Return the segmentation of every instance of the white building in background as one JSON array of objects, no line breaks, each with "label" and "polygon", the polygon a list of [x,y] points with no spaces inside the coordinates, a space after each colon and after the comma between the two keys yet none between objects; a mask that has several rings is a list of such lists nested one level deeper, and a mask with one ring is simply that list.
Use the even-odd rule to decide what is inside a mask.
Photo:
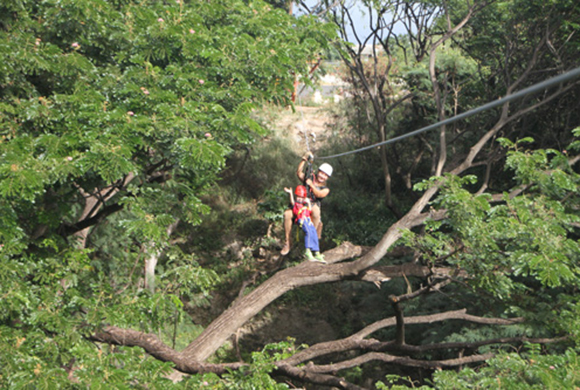
[{"label": "white building in background", "polygon": [[[371,45],[365,45],[362,49],[361,53],[361,57],[364,59],[369,59],[373,57],[373,46]],[[374,49],[376,51],[377,55],[383,54],[384,52],[384,48],[380,45],[376,45],[375,44]],[[360,46],[355,46],[355,52],[357,52],[360,50]]]},{"label": "white building in background", "polygon": [[316,104],[321,104],[325,101],[324,100],[320,91],[319,90],[315,90],[312,96],[312,101]]},{"label": "white building in background", "polygon": [[322,85],[337,86],[345,86],[348,84],[347,83],[334,74],[326,74],[320,78],[320,82]]}]

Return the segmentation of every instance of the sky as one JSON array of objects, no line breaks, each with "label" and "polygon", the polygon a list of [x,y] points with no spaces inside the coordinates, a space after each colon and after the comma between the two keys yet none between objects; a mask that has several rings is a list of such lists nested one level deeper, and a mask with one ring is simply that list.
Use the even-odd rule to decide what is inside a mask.
[{"label": "sky", "polygon": [[[364,10],[364,11],[358,6],[356,1],[352,0],[350,2],[352,6],[351,10],[352,12],[354,24],[359,35],[364,37],[368,36],[370,30],[368,26],[368,22],[366,12],[368,11]],[[310,8],[316,5],[320,1],[314,0],[304,0],[304,3]],[[295,14],[305,13],[305,11],[302,7],[295,5]],[[348,41],[355,43],[357,43],[349,30],[348,33]]]}]

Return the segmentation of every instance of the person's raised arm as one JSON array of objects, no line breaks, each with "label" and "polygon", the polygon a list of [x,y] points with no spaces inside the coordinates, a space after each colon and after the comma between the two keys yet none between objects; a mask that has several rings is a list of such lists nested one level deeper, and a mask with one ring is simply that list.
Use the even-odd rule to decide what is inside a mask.
[{"label": "person's raised arm", "polygon": [[308,161],[308,160],[313,158],[313,157],[312,153],[308,152],[306,152],[302,157],[302,158],[299,164],[296,172],[297,176],[302,183],[305,179],[304,166]]},{"label": "person's raised arm", "polygon": [[288,193],[289,195],[289,200],[291,205],[294,206],[295,203],[292,191],[292,189],[287,187],[284,187],[284,191]]}]

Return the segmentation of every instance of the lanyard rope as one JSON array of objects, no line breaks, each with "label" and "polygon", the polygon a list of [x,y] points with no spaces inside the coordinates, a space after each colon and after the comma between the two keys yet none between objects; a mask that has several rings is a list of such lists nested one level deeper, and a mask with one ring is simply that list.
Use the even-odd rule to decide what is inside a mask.
[{"label": "lanyard rope", "polygon": [[[301,103],[301,98],[299,93],[298,95],[298,101],[301,117],[302,123],[301,128],[301,132],[303,135],[305,140],[307,152],[311,154],[310,146],[309,141],[309,137],[312,136],[313,140],[311,141],[316,142],[316,138],[315,133],[311,132],[310,135],[306,128],[304,116]],[[303,185],[306,187],[307,193],[307,197],[312,200],[316,199],[313,193],[311,188],[306,184],[306,180],[310,178],[312,179],[313,173],[312,161],[310,158],[307,162],[307,165],[304,177]]]}]

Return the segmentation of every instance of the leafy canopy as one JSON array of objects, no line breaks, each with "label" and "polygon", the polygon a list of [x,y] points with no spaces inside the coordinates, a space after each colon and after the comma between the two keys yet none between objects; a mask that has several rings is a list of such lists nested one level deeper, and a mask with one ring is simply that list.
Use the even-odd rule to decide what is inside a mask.
[{"label": "leafy canopy", "polygon": [[[209,209],[201,200],[215,182],[229,152],[237,145],[252,142],[255,136],[266,132],[251,113],[264,103],[289,104],[295,75],[307,72],[308,64],[334,38],[333,31],[308,16],[297,19],[263,1],[218,0],[214,1],[50,0],[19,0],[0,3],[0,297],[0,387],[21,388],[32,383],[48,389],[67,382],[68,371],[83,387],[100,388],[104,383],[167,384],[163,377],[170,365],[143,356],[143,352],[131,351],[118,355],[114,349],[90,344],[86,338],[105,323],[148,331],[162,331],[178,320],[191,329],[196,328],[184,320],[182,299],[201,305],[218,278],[215,272],[201,268],[193,256],[173,247],[158,271],[158,293],[152,294],[139,288],[138,279],[145,256],[168,247],[168,228],[176,222],[195,225]],[[96,226],[83,243],[74,234]]]}]

